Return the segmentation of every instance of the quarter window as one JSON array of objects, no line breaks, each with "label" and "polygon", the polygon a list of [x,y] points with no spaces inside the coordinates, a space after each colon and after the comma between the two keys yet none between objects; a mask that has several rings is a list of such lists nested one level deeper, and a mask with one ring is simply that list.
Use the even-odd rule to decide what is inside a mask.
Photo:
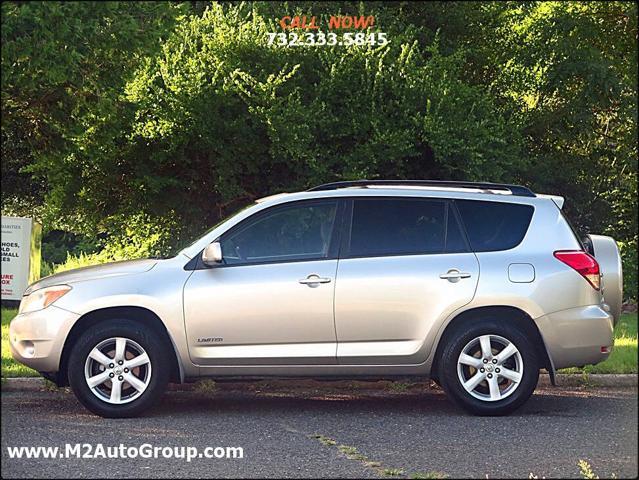
[{"label": "quarter window", "polygon": [[529,227],[534,210],[533,206],[509,203],[467,200],[455,200],[467,232],[472,249],[477,252],[507,250],[515,247],[522,241]]},{"label": "quarter window", "polygon": [[221,244],[225,264],[242,264],[321,259],[327,257],[336,219],[337,201],[324,201],[278,207],[263,214],[257,214],[256,219],[249,219],[243,227],[222,237]]}]

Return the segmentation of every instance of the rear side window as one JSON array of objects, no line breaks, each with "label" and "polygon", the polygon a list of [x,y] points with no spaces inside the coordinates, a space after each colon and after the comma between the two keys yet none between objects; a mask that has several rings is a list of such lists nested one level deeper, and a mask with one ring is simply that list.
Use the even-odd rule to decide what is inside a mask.
[{"label": "rear side window", "polygon": [[534,210],[533,206],[507,203],[466,200],[456,200],[455,202],[461,215],[462,220],[465,226],[472,249],[477,252],[495,251],[511,249],[521,243],[529,227]]},{"label": "rear side window", "polygon": [[[448,222],[447,202],[438,200],[400,199],[387,198],[373,199],[354,199],[349,256],[376,256],[444,253],[449,247],[458,252],[466,250],[463,238],[454,217]],[[450,236],[447,236],[447,224],[452,226]]]}]

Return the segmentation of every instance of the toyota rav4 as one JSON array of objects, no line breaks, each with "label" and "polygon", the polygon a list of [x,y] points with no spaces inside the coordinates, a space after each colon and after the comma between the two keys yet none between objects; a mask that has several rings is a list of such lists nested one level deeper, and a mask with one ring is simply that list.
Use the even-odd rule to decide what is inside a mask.
[{"label": "toyota rav4", "polygon": [[353,181],[323,185],[304,192],[277,195],[262,199],[215,227],[171,258],[127,261],[79,269],[47,277],[28,287],[9,329],[13,357],[61,385],[69,384],[81,403],[92,412],[109,418],[139,415],[160,398],[168,382],[187,382],[207,376],[215,379],[285,377],[390,379],[400,377],[431,377],[462,407],[475,414],[494,415],[512,412],[531,396],[542,368],[553,378],[556,369],[605,361],[613,346],[613,327],[621,312],[622,276],[619,252],[613,238],[592,235],[580,240],[562,213],[563,197],[537,194],[522,186],[484,183],[428,181]]}]

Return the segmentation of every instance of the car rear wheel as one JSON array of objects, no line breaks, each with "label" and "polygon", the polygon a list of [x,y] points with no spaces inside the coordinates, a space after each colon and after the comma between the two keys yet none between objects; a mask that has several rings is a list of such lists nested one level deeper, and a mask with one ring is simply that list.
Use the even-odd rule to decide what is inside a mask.
[{"label": "car rear wheel", "polygon": [[160,398],[168,383],[170,366],[163,352],[163,343],[155,332],[147,326],[132,321],[114,320],[84,332],[78,339],[71,353],[68,366],[69,382],[77,398],[87,409],[101,416],[114,418],[135,416],[152,406]]},{"label": "car rear wheel", "polygon": [[440,359],[438,371],[443,388],[454,401],[469,412],[479,415],[502,415],[510,413],[523,404],[532,394],[537,384],[539,372],[539,362],[534,344],[515,326],[495,321],[483,321],[473,325],[464,324],[449,336]]}]

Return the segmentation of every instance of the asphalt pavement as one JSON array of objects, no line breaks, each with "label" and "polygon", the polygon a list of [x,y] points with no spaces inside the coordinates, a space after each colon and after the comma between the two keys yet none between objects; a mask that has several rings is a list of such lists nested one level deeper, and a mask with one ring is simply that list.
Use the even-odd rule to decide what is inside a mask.
[{"label": "asphalt pavement", "polygon": [[[86,412],[68,391],[2,392],[2,417],[2,477],[93,478],[171,477],[238,478],[256,477],[361,478],[433,478],[438,476],[492,478],[517,477],[580,477],[579,460],[585,460],[599,477],[637,478],[637,390],[587,387],[539,388],[525,406],[508,417],[473,417],[456,408],[439,389],[422,384],[294,382],[224,384],[188,392],[167,392],[161,403],[144,417],[135,419],[103,419]],[[36,446],[65,448],[65,444],[90,444],[94,454],[97,445],[135,447],[148,444],[154,447],[197,447],[201,453],[206,447],[242,447],[243,458],[215,459],[113,458],[9,459],[8,447]]]}]

